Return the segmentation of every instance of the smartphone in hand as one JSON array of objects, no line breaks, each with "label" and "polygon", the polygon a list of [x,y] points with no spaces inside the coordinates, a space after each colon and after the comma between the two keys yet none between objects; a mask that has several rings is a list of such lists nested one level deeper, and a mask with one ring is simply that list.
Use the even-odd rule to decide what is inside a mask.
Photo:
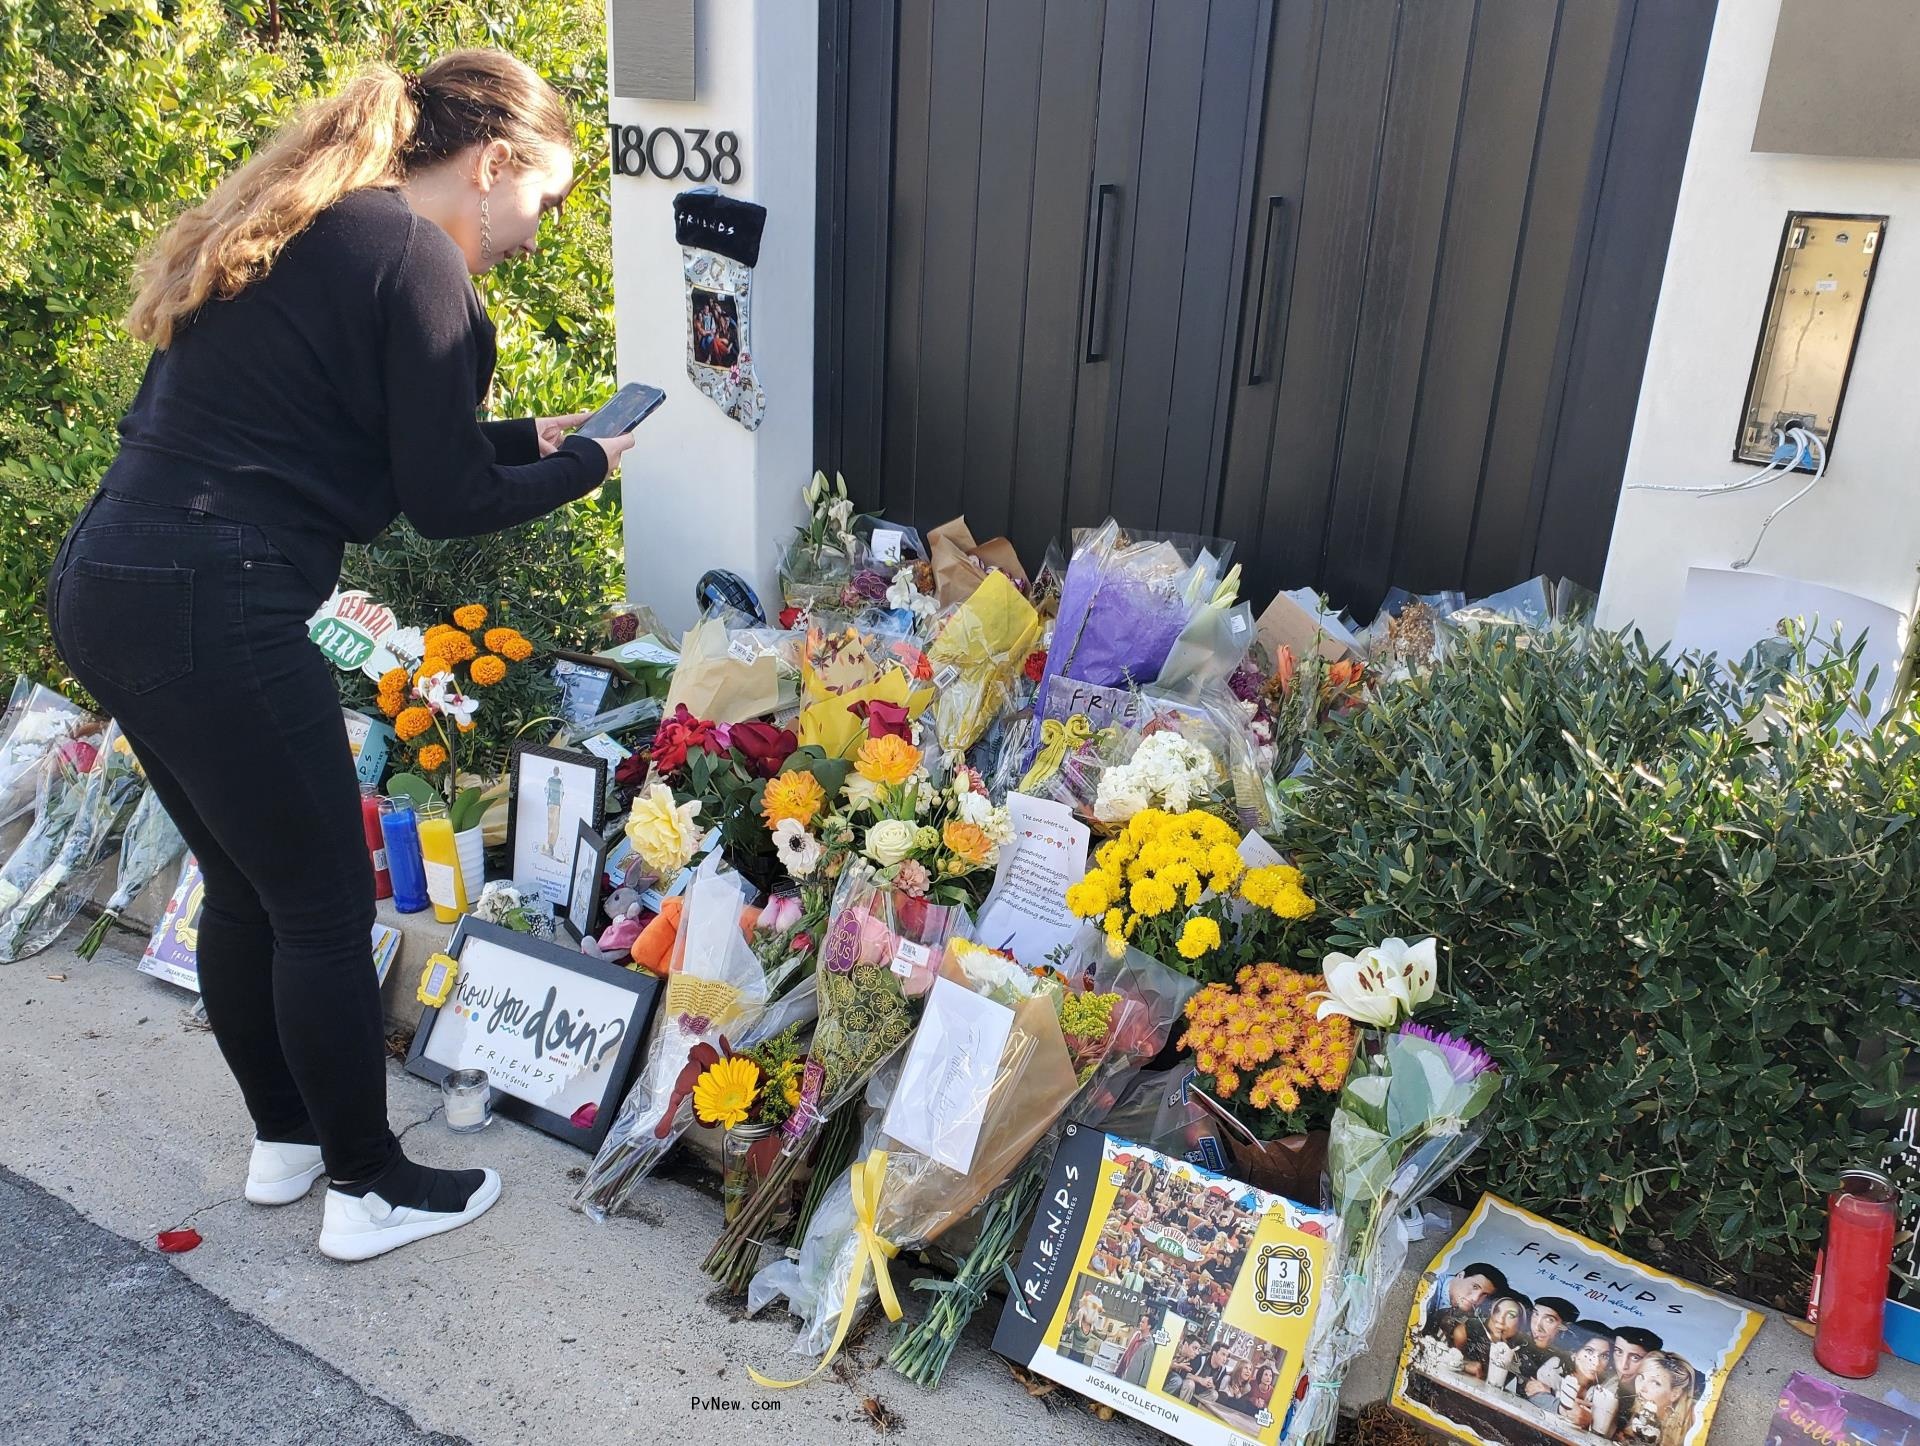
[{"label": "smartphone in hand", "polygon": [[665,400],[665,392],[659,388],[639,383],[629,383],[619,389],[613,397],[584,421],[571,435],[594,438],[611,438],[632,431]]}]

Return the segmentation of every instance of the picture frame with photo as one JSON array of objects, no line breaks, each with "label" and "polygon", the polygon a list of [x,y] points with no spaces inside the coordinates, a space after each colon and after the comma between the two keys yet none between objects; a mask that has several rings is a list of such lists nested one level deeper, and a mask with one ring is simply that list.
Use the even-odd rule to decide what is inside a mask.
[{"label": "picture frame with photo", "polygon": [[603,822],[608,765],[606,759],[584,751],[523,743],[515,745],[509,768],[508,852],[511,878],[535,885],[542,896],[558,910],[566,906],[571,880],[574,841],[582,823],[598,831]]},{"label": "picture frame with photo", "polygon": [[577,725],[597,716],[604,710],[608,696],[616,680],[616,672],[625,673],[601,660],[564,653],[556,656],[552,669],[553,680],[562,692],[558,711],[568,725]]},{"label": "picture frame with photo", "polygon": [[575,942],[594,932],[603,894],[605,862],[607,842],[601,830],[582,821],[578,827],[570,874],[569,889],[563,912],[563,919]]},{"label": "picture frame with photo", "polygon": [[444,1004],[424,1007],[405,1063],[408,1072],[437,1084],[453,1069],[485,1069],[492,1085],[494,1107],[501,1113],[591,1153],[597,1150],[617,1113],[644,1043],[661,987],[656,976],[593,959],[572,948],[464,916],[444,950],[460,967]]},{"label": "picture frame with photo", "polygon": [[1703,1446],[1728,1376],[1762,1324],[1758,1311],[1636,1261],[1488,1194],[1431,1264],[1415,1293],[1403,1352],[1393,1381],[1392,1403],[1422,1423],[1473,1446]]}]

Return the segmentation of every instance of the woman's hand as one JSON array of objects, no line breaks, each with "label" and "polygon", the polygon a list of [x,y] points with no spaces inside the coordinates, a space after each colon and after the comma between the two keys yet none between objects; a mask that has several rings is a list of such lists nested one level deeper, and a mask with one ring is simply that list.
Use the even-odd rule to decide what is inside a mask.
[{"label": "woman's hand", "polygon": [[536,419],[536,429],[538,441],[539,455],[544,458],[556,451],[568,433],[579,426],[590,416],[591,412],[580,412],[566,416]]},{"label": "woman's hand", "polygon": [[591,439],[599,444],[607,454],[608,462],[608,476],[611,477],[617,473],[620,467],[623,454],[633,446],[635,438],[631,432],[612,437]]}]

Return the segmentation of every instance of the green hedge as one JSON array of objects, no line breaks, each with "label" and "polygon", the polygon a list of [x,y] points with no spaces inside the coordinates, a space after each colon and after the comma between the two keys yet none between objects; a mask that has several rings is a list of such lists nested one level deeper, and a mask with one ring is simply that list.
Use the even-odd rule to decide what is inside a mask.
[{"label": "green hedge", "polygon": [[[412,68],[457,45],[495,44],[519,55],[566,92],[579,119],[583,167],[604,152],[604,17],[598,0],[483,0],[307,0],[282,5],[276,34],[266,4],[182,0],[17,0],[0,9],[0,331],[7,349],[0,375],[0,679],[17,671],[65,684],[40,603],[56,543],[115,454],[115,423],[137,387],[146,352],[120,328],[137,250],[173,216],[202,196],[302,99],[325,92],[373,57]],[[493,405],[498,415],[552,414],[594,404],[613,384],[613,323],[605,164],[585,176],[557,227],[550,222],[536,257],[498,268],[483,285],[501,342]],[[621,580],[617,489],[598,504],[525,529],[517,544],[447,557],[467,570],[452,592],[506,599],[541,598],[557,635],[578,634]],[[531,555],[541,572],[512,570]]]},{"label": "green hedge", "polygon": [[1841,1167],[1879,1158],[1890,1108],[1901,1102],[1920,946],[1920,732],[1909,719],[1858,733],[1845,722],[1857,689],[1856,659],[1805,650],[1767,676],[1685,667],[1625,636],[1535,638],[1526,648],[1493,633],[1466,637],[1431,674],[1385,688],[1351,723],[1313,745],[1311,777],[1285,830],[1322,905],[1326,944],[1347,950],[1389,936],[1438,935],[1444,948],[1448,1022],[1486,1043],[1509,1073],[1493,1133],[1462,1181],[1468,1193],[1482,1186],[1681,1274],[1796,1309],[1821,1235],[1824,1193]]}]

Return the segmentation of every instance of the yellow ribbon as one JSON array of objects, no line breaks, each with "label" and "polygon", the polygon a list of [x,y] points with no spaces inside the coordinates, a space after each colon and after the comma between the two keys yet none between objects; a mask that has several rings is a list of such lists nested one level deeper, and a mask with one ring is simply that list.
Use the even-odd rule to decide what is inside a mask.
[{"label": "yellow ribbon", "polygon": [[841,1349],[859,1313],[861,1292],[869,1266],[873,1271],[879,1299],[889,1321],[899,1322],[903,1313],[886,1264],[898,1254],[898,1247],[877,1234],[876,1219],[888,1158],[886,1151],[876,1149],[862,1162],[856,1162],[851,1169],[852,1197],[857,1220],[857,1254],[846,1285],[838,1326],[826,1352],[813,1371],[799,1379],[787,1381],[772,1380],[749,1367],[747,1372],[756,1385],[769,1389],[785,1389],[806,1384],[826,1370]]},{"label": "yellow ribbon", "polygon": [[1069,751],[1080,747],[1092,738],[1093,730],[1089,718],[1082,714],[1074,714],[1063,723],[1057,719],[1043,719],[1041,726],[1042,747],[1032,766],[1017,785],[1017,791],[1025,793],[1053,778],[1061,769]]}]

